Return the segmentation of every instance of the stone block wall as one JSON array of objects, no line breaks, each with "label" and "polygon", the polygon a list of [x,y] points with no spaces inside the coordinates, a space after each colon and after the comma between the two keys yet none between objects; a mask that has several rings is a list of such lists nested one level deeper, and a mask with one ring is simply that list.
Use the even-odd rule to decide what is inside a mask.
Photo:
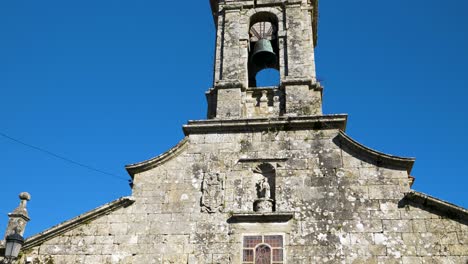
[{"label": "stone block wall", "polygon": [[[380,164],[363,153],[352,150],[340,137],[337,129],[291,131],[275,130],[256,132],[193,134],[173,154],[156,165],[134,175],[133,204],[116,210],[95,220],[84,223],[24,252],[23,258],[29,257],[35,263],[198,263],[242,263],[242,242],[245,235],[278,234],[284,236],[284,263],[465,263],[468,259],[468,246],[466,242],[468,228],[466,216],[452,216],[404,199],[410,190],[407,170]],[[256,216],[252,204],[257,197],[255,174],[259,164],[270,163],[275,169],[275,210],[272,214],[291,213],[293,218],[278,221],[268,217]],[[254,215],[254,221],[230,221],[239,213]],[[217,192],[204,192],[209,185]],[[213,182],[207,185],[207,178],[214,175]]]}]

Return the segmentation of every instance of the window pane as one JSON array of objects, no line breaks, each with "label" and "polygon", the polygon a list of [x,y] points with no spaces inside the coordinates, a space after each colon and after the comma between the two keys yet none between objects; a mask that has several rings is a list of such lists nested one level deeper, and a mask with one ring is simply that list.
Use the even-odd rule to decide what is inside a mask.
[{"label": "window pane", "polygon": [[255,264],[271,264],[271,250],[269,246],[265,245],[261,245],[257,247],[255,253]]},{"label": "window pane", "polygon": [[242,264],[284,264],[284,250],[283,248],[284,244],[282,235],[268,235],[266,236],[259,235],[255,236],[245,236],[243,239],[243,243]]},{"label": "window pane", "polygon": [[244,237],[244,248],[255,248],[255,246],[261,243],[262,243],[262,237],[260,236],[246,236],[248,237]]},{"label": "window pane", "polygon": [[283,261],[283,250],[281,249],[273,249],[273,261]]},{"label": "window pane", "polygon": [[269,244],[272,247],[283,247],[283,240],[281,235],[277,235],[273,236],[265,236],[265,243]]},{"label": "window pane", "polygon": [[245,250],[244,248],[243,253],[243,259],[244,263],[246,261],[253,262],[254,259],[254,255],[253,250]]}]

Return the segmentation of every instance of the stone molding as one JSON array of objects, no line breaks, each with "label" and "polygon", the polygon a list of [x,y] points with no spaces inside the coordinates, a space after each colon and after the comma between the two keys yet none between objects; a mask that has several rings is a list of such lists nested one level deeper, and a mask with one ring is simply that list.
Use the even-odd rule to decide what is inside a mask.
[{"label": "stone molding", "polygon": [[186,136],[193,134],[198,134],[221,133],[228,132],[232,133],[239,132],[267,131],[284,130],[296,130],[319,129],[335,129],[346,130],[347,115],[343,114],[338,114],[336,115],[306,116],[296,117],[259,118],[247,119],[233,119],[211,120],[192,120],[188,122],[188,124],[183,126],[183,130]]},{"label": "stone molding", "polygon": [[160,155],[145,161],[133,164],[127,165],[125,167],[127,171],[130,175],[133,180],[135,174],[138,173],[154,168],[166,162],[176,156],[184,149],[185,149],[186,144],[188,141],[188,137],[186,137],[182,140],[175,146],[166,152]]},{"label": "stone molding", "polygon": [[464,208],[450,203],[436,198],[426,194],[412,190],[406,194],[404,198],[416,204],[420,205],[424,208],[434,209],[456,219],[461,219],[468,220],[468,210]]},{"label": "stone molding", "polygon": [[265,223],[272,222],[276,223],[287,222],[295,217],[293,212],[273,212],[269,213],[263,212],[240,212],[238,213],[233,213],[228,220],[228,223]]},{"label": "stone molding", "polygon": [[285,86],[294,85],[307,85],[311,89],[319,91],[323,91],[323,88],[320,83],[315,81],[311,79],[305,78],[284,78],[286,79],[282,80],[280,86],[284,89]]},{"label": "stone molding", "polygon": [[[220,80],[216,82],[214,86],[215,89],[231,89],[236,88],[245,89],[244,85],[240,82],[239,81],[225,80]],[[208,92],[212,91],[211,90],[211,87],[210,89]]]},{"label": "stone molding", "polygon": [[262,163],[279,162],[284,162],[288,160],[288,158],[278,158],[273,157],[269,158],[242,158],[238,160],[238,163]]},{"label": "stone molding", "polygon": [[134,197],[123,197],[116,200],[94,209],[88,212],[78,216],[70,220],[64,222],[40,233],[26,239],[23,250],[27,250],[40,245],[49,240],[53,238],[61,235],[80,226],[96,219],[100,217],[108,214],[120,208],[129,206],[135,202]]},{"label": "stone molding", "polygon": [[314,81],[315,80],[304,78],[306,79],[300,78],[287,78],[283,80],[282,80],[280,85],[280,89],[284,90],[286,86],[302,85],[306,85],[308,86],[310,90],[319,91],[322,97],[324,88],[321,84],[320,82]]},{"label": "stone molding", "polygon": [[387,165],[396,168],[406,169],[409,175],[415,162],[415,158],[409,157],[410,158],[396,156],[387,154],[374,150],[363,145],[354,140],[342,131],[341,130],[337,137],[339,143],[343,144],[349,147],[353,150],[359,153],[363,154],[373,160],[380,165],[383,166]]}]

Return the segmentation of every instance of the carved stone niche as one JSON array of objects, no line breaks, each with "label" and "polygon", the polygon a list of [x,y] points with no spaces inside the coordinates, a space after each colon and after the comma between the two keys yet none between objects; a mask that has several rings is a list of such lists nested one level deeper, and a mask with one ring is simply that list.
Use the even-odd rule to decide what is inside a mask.
[{"label": "carved stone niche", "polygon": [[275,209],[276,181],[276,173],[275,169],[271,164],[267,163],[262,163],[256,167],[253,171],[256,182],[255,186],[256,190],[256,194],[257,198],[253,201],[253,211],[258,212],[274,212],[276,208]]},{"label": "carved stone niche", "polygon": [[252,170],[253,175],[251,175],[253,184],[250,193],[254,194],[253,203],[253,211],[244,212],[231,212],[227,222],[231,224],[242,223],[286,223],[294,218],[294,212],[290,212],[282,211],[278,212],[276,206],[276,167],[271,163],[275,163],[278,167],[281,162],[285,162],[288,158],[265,158],[261,159],[257,158],[245,158],[239,160],[239,163],[251,163],[255,164]]}]

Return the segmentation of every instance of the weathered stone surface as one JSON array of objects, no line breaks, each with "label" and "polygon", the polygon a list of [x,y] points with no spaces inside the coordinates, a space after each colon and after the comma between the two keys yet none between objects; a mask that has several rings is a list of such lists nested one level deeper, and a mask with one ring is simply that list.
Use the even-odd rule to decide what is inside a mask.
[{"label": "weathered stone surface", "polygon": [[[32,259],[32,263],[83,263],[90,264],[157,263],[172,264],[243,263],[243,250],[253,252],[266,243],[284,254],[283,263],[468,263],[468,212],[464,209],[411,190],[409,176],[414,159],[391,156],[366,148],[344,134],[346,115],[321,115],[321,86],[315,81],[314,43],[316,1],[289,1],[269,0],[247,1],[212,1],[218,25],[216,47],[214,87],[207,92],[210,120],[191,121],[184,128],[185,137],[176,147],[155,158],[126,167],[133,180],[132,196],[112,202],[28,239],[21,260]],[[282,84],[278,87],[249,87],[249,29],[252,18],[261,20],[263,15],[277,23],[277,54]]]},{"label": "weathered stone surface", "polygon": [[[286,263],[293,263],[342,263],[430,263],[444,258],[460,264],[468,254],[465,236],[466,218],[452,218],[435,214],[433,207],[429,209],[408,202],[402,205],[408,188],[390,180],[383,186],[381,180],[401,173],[400,168],[393,173],[388,169],[367,167],[363,177],[364,167],[344,168],[341,155],[334,157],[338,162],[316,162],[317,158],[324,153],[340,153],[340,146],[333,143],[339,133],[330,133],[328,138],[313,139],[305,138],[313,134],[302,131],[281,131],[282,136],[273,138],[264,137],[262,132],[234,133],[229,135],[205,134],[203,142],[217,142],[208,148],[194,153],[190,151],[200,144],[198,140],[189,140],[184,150],[158,166],[135,175],[134,203],[127,207],[122,207],[100,218],[80,225],[26,251],[24,255],[39,259],[52,258],[57,263],[74,263],[70,260],[88,263],[167,263],[240,263],[243,236],[247,234],[280,234],[284,236]],[[238,212],[254,212],[253,203],[258,197],[256,184],[262,176],[261,164],[270,164],[274,184],[270,184],[270,195],[276,202],[275,212],[295,211],[294,218],[281,223],[270,222],[260,223],[261,218],[255,218],[258,223],[229,222],[231,215]],[[273,155],[268,148],[250,148],[243,151],[226,151],[222,144],[235,144],[239,150],[246,140],[259,139],[272,147],[292,140],[300,142],[302,136],[303,146],[311,144],[315,147],[306,152],[288,148]],[[213,183],[215,196],[222,190],[225,194],[222,204],[216,199],[222,210],[202,210],[207,200],[203,200],[204,187],[203,183],[211,173],[216,176]],[[371,176],[372,172],[385,171],[377,177]]]}]

